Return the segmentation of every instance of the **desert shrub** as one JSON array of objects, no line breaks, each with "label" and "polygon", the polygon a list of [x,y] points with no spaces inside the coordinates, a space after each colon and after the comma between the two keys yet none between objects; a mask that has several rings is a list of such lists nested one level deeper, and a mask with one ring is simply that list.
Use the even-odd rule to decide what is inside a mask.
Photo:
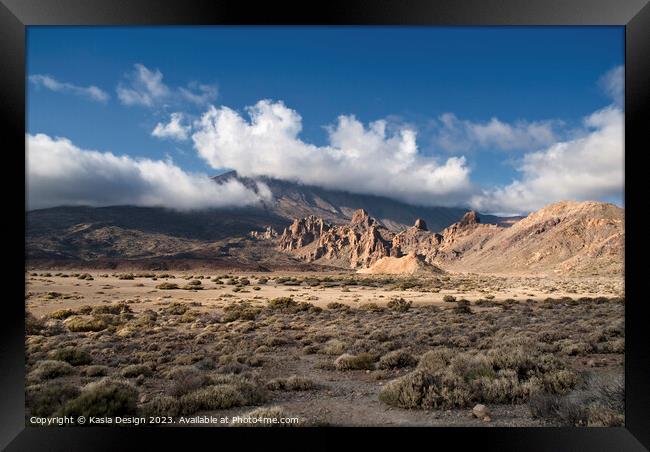
[{"label": "desert shrub", "polygon": [[138,397],[138,393],[135,388],[126,382],[104,378],[97,382],[90,383],[83,388],[79,396],[67,402],[59,412],[62,416],[109,417],[132,415],[136,413],[136,409]]},{"label": "desert shrub", "polygon": [[92,308],[92,314],[106,314],[117,315],[125,313],[130,313],[133,311],[128,304],[122,302],[114,304],[106,305],[102,305],[96,306]]},{"label": "desert shrub", "polygon": [[141,375],[147,376],[151,376],[153,372],[150,366],[145,364],[133,364],[125,367],[121,369],[120,373],[122,377],[129,378],[133,378],[138,377]]},{"label": "desert shrub", "polygon": [[90,354],[85,350],[76,348],[72,346],[67,346],[51,352],[50,357],[55,360],[64,361],[74,366],[84,365],[92,363],[92,358]]},{"label": "desert shrub", "polygon": [[175,417],[179,415],[181,411],[181,406],[180,402],[177,398],[165,395],[155,395],[151,401],[143,405],[140,410],[141,416],[150,417],[168,416]]},{"label": "desert shrub", "polygon": [[347,353],[338,357],[334,362],[336,370],[346,371],[351,370],[373,370],[374,368],[375,356],[368,353],[361,353],[357,355],[347,354]]},{"label": "desert shrub", "polygon": [[36,335],[41,333],[45,327],[44,323],[41,319],[37,319],[34,315],[27,311],[25,311],[25,331],[26,335]]},{"label": "desert shrub", "polygon": [[251,405],[263,402],[267,396],[266,391],[259,384],[239,375],[221,375],[214,378],[211,385],[197,390],[184,395],[180,398],[181,412],[185,414],[192,414],[198,411],[205,410],[209,410],[224,409],[239,406]]},{"label": "desert shrub", "polygon": [[87,315],[92,313],[93,309],[93,307],[89,305],[84,305],[77,308],[76,313],[78,314],[82,314]]},{"label": "desert shrub", "polygon": [[443,297],[443,302],[454,302],[456,301],[456,297],[450,295],[446,295],[444,296]]},{"label": "desert shrub", "polygon": [[162,290],[170,290],[179,289],[179,288],[178,284],[174,283],[164,282],[156,286],[156,288]]},{"label": "desert shrub", "polygon": [[202,284],[200,280],[196,279],[192,280],[190,280],[187,284],[187,285],[192,286],[201,286]]},{"label": "desert shrub", "polygon": [[311,344],[313,345],[307,345],[303,347],[303,353],[306,354],[314,354],[319,352],[319,346],[315,345]]},{"label": "desert shrub", "polygon": [[528,404],[533,417],[544,419],[552,423],[567,426],[599,426],[604,427],[624,425],[624,407],[625,403],[624,384],[622,375],[589,375],[578,384],[574,390],[565,395],[559,395],[549,391],[539,391],[532,394]]},{"label": "desert shrub", "polygon": [[326,343],[322,349],[322,353],[329,355],[339,355],[344,352],[346,348],[346,344],[342,341],[337,339],[331,339]]},{"label": "desert shrub", "polygon": [[67,318],[75,314],[75,311],[74,311],[70,309],[62,309],[53,312],[49,314],[50,318],[62,320]]},{"label": "desert shrub", "polygon": [[268,307],[271,309],[284,310],[288,310],[295,309],[298,304],[293,298],[289,297],[279,297],[271,299],[268,303]]},{"label": "desert shrub", "polygon": [[30,378],[38,380],[44,380],[51,379],[71,374],[74,370],[72,366],[66,362],[55,360],[42,360],[37,363],[29,374]]},{"label": "desert shrub", "polygon": [[169,394],[176,397],[181,396],[187,393],[205,386],[208,382],[208,378],[198,369],[192,366],[179,366],[168,371],[167,376],[173,382],[169,390]]},{"label": "desert shrub", "polygon": [[471,308],[470,307],[470,303],[468,300],[462,299],[457,302],[453,309],[454,313],[465,314],[471,314],[472,312]]},{"label": "desert shrub", "polygon": [[384,308],[376,304],[377,303],[364,303],[360,305],[358,309],[366,311],[375,312],[381,312],[385,309]]},{"label": "desert shrub", "polygon": [[118,276],[118,279],[123,280],[133,280],[135,276],[131,273],[127,273],[123,274],[119,274]]},{"label": "desert shrub", "polygon": [[187,290],[193,290],[191,291],[202,290],[203,288],[204,287],[197,285],[193,285],[187,284],[183,286],[182,289]]},{"label": "desert shrub", "polygon": [[405,312],[409,310],[412,304],[412,301],[407,301],[402,298],[394,298],[387,303],[387,307],[393,311],[398,312]]},{"label": "desert shrub", "polygon": [[72,316],[66,319],[64,323],[65,327],[67,327],[69,331],[74,332],[94,332],[101,331],[107,328],[108,324],[101,318],[93,317]]},{"label": "desert shrub", "polygon": [[263,285],[267,283],[268,282],[268,278],[264,277],[262,277],[258,279],[257,284],[259,285]]},{"label": "desert shrub", "polygon": [[81,374],[85,376],[91,377],[106,376],[108,372],[108,367],[101,365],[91,365],[85,367],[81,370]]},{"label": "desert shrub", "polygon": [[190,308],[186,305],[182,303],[178,302],[173,302],[166,306],[162,309],[162,312],[169,315],[182,315],[186,313],[189,309]]},{"label": "desert shrub", "polygon": [[232,322],[238,320],[255,320],[257,316],[261,311],[261,309],[256,307],[251,306],[249,303],[239,303],[237,304],[232,304],[224,307],[224,315],[222,320],[227,323]]},{"label": "desert shrub", "polygon": [[279,336],[270,336],[265,339],[264,344],[265,345],[269,347],[275,347],[285,345],[289,342],[286,338]]},{"label": "desert shrub", "polygon": [[310,390],[316,387],[314,381],[308,378],[294,375],[287,378],[276,378],[267,382],[266,389],[275,390],[298,391],[303,391]]},{"label": "desert shrub", "polygon": [[576,376],[565,364],[553,355],[541,353],[535,345],[521,346],[510,345],[489,350],[485,353],[456,353],[452,350],[443,348],[425,353],[421,358],[415,371],[390,382],[381,390],[380,399],[386,403],[404,408],[459,408],[466,407],[473,403],[503,403],[527,400],[531,393],[538,391],[548,391],[554,394],[564,393],[576,384]]},{"label": "desert shrub", "polygon": [[31,415],[36,416],[49,416],[58,410],[68,401],[75,398],[79,395],[80,391],[76,385],[69,383],[49,383],[26,387],[26,404],[30,411]]},{"label": "desert shrub", "polygon": [[342,303],[336,302],[331,302],[326,305],[327,309],[334,310],[348,311],[350,308],[349,306]]},{"label": "desert shrub", "polygon": [[417,360],[413,356],[407,352],[403,350],[396,350],[391,352],[390,352],[380,358],[378,365],[379,369],[388,369],[409,367],[413,366],[417,364]]},{"label": "desert shrub", "polygon": [[93,280],[94,278],[88,273],[84,273],[80,275],[79,274],[78,279],[83,280]]}]

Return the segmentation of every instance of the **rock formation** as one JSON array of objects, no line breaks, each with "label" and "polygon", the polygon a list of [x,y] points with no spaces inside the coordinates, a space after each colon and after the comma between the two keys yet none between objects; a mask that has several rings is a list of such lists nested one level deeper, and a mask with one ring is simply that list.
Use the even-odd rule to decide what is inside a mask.
[{"label": "rock formation", "polygon": [[268,240],[273,239],[278,237],[278,234],[276,230],[270,226],[266,226],[265,230],[263,231],[251,231],[249,234],[250,237],[255,239],[262,240]]},{"label": "rock formation", "polygon": [[393,258],[383,262],[377,269],[405,256],[415,256],[418,260],[447,269],[495,273],[520,273],[605,274],[611,272],[619,273],[623,271],[624,227],[624,210],[614,205],[597,202],[563,202],[548,206],[515,223],[509,228],[481,223],[479,215],[473,211],[468,212],[457,222],[438,233],[428,231],[424,220],[418,219],[413,226],[396,234],[387,229],[362,209],[355,211],[349,225],[337,226],[315,217],[309,217],[294,221],[278,240],[279,248],[306,261],[353,268],[367,268],[386,257]]},{"label": "rock formation", "polygon": [[278,241],[278,245],[281,250],[291,252],[306,261],[311,262],[321,259],[329,261],[336,265],[343,265],[355,268],[362,266],[369,266],[377,260],[389,254],[390,246],[390,240],[394,234],[370,217],[365,210],[359,209],[353,213],[350,225],[336,226],[331,224],[322,219],[313,216],[295,220],[290,227],[285,229]]},{"label": "rock formation", "polygon": [[445,272],[438,267],[426,262],[423,256],[418,255],[414,252],[401,257],[384,257],[378,260],[367,268],[358,269],[357,273],[374,274],[393,274],[408,275],[429,274],[433,273],[440,274]]}]

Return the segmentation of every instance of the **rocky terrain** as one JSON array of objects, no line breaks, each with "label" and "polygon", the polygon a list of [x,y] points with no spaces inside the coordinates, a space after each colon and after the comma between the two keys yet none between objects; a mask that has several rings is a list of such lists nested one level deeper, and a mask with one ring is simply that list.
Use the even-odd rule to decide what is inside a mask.
[{"label": "rocky terrain", "polygon": [[[60,416],[137,417],[144,424],[231,426],[235,416],[297,419],[297,426],[618,426],[624,425],[623,369],[625,342],[623,283],[621,278],[514,277],[429,272],[417,275],[387,275],[340,272],[172,272],[117,272],[29,271],[25,277],[26,424],[37,425],[36,419]],[[220,419],[216,422],[191,420],[198,416]]]},{"label": "rocky terrain", "polygon": [[[250,178],[239,176],[234,170],[215,177],[215,182],[222,183],[232,179],[237,179],[252,190],[258,190],[258,183],[266,184],[273,196],[273,200],[264,205],[264,210],[272,213],[276,216],[284,218],[290,222],[294,219],[312,215],[338,225],[350,223],[355,211],[365,209],[370,216],[377,219],[384,227],[394,232],[399,232],[413,224],[418,217],[427,222],[431,230],[439,231],[457,221],[467,210],[459,207],[434,207],[410,205],[388,198],[379,196],[355,194],[343,191],[332,190],[266,177]],[[491,215],[482,215],[483,222],[508,226],[522,217],[502,217]]]},{"label": "rocky terrain", "polygon": [[[272,200],[257,207],[182,211],[150,207],[122,206],[100,207],[64,206],[26,212],[26,246],[27,258],[30,263],[41,267],[66,266],[98,268],[178,268],[199,267],[252,269],[251,264],[263,257],[265,268],[272,268],[274,262],[280,262],[283,269],[293,266],[300,266],[304,261],[276,252],[274,248],[261,246],[257,238],[273,239],[296,218],[313,215],[335,225],[344,225],[350,222],[356,210],[363,207],[388,231],[396,233],[405,229],[421,216],[433,230],[441,230],[461,218],[466,210],[458,208],[412,206],[382,197],[353,194],[267,178],[258,180],[268,186],[273,196]],[[258,190],[257,180],[242,178],[231,172],[214,178],[218,184],[234,177],[254,190]],[[482,221],[507,225],[518,219],[483,215]]]},{"label": "rocky terrain", "polygon": [[425,262],[456,271],[501,272],[549,272],[579,274],[622,274],[624,251],[624,210],[611,204],[596,202],[561,202],[550,205],[507,227],[482,223],[479,214],[473,211],[468,212],[457,222],[437,233],[429,231],[424,219],[417,219],[414,225],[398,233],[391,231],[362,209],[355,211],[349,224],[337,226],[314,216],[297,219],[276,239],[279,249],[308,262],[353,268],[368,268],[384,257],[399,258],[408,254],[420,255]]}]

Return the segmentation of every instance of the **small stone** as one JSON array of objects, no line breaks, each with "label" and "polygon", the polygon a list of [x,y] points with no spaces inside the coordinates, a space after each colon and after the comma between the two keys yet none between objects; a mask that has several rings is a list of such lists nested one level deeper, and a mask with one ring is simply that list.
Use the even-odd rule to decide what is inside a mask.
[{"label": "small stone", "polygon": [[491,415],[490,411],[485,405],[481,404],[477,404],[472,410],[473,415],[477,418],[482,419]]}]

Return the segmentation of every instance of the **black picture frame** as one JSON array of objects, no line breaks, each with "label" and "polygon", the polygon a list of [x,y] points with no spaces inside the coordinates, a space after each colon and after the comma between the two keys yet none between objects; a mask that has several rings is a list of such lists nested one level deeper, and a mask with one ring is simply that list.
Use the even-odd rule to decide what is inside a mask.
[{"label": "black picture frame", "polygon": [[[647,234],[643,230],[647,208],[644,202],[643,153],[647,148],[648,108],[650,95],[650,7],[647,0],[556,0],[538,1],[504,0],[386,1],[336,0],[300,5],[269,2],[252,5],[244,2],[195,0],[0,0],[0,113],[3,127],[4,178],[5,245],[11,245],[4,280],[12,295],[2,300],[0,387],[0,446],[9,450],[142,450],[143,443],[149,451],[158,445],[168,448],[198,447],[205,440],[210,447],[237,447],[247,450],[259,445],[267,448],[334,449],[354,444],[343,438],[353,433],[364,449],[380,446],[401,447],[479,447],[483,450],[642,450],[650,447],[649,338],[645,305],[642,257],[647,256]],[[220,429],[217,437],[213,429],[142,428],[48,428],[24,427],[24,306],[19,300],[24,298],[24,246],[17,237],[25,231],[25,198],[20,197],[18,185],[25,182],[25,93],[25,26],[34,25],[209,25],[291,24],[354,25],[540,25],[617,25],[625,27],[625,137],[626,283],[625,428],[526,428],[340,429],[252,429]],[[236,441],[228,446],[225,440]]]}]

